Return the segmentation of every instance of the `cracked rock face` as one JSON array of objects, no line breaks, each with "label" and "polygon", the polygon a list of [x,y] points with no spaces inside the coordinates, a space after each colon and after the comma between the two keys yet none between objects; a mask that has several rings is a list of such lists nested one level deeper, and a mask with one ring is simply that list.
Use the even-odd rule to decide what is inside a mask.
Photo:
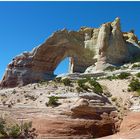
[{"label": "cracked rock face", "polygon": [[107,64],[117,65],[121,65],[125,63],[130,61],[134,57],[140,55],[139,42],[136,36],[133,32],[124,32],[126,33],[121,32],[120,19],[116,18],[113,22],[109,22],[104,24],[102,24],[100,28],[95,28],[83,27],[78,31],[67,31],[66,29],[58,31],[54,33],[41,45],[35,48],[30,52],[25,52],[20,55],[16,56],[8,65],[3,78],[1,82],[1,87],[14,87],[20,85],[24,85],[42,80],[49,80],[55,77],[53,73],[56,68],[61,61],[66,57],[70,57],[70,73],[78,72],[83,73],[89,67],[94,70],[88,70],[90,71],[103,70]]}]

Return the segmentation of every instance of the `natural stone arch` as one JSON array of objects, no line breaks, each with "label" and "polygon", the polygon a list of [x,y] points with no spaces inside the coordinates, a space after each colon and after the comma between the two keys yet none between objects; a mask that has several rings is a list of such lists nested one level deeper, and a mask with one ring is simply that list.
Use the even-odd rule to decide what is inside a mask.
[{"label": "natural stone arch", "polygon": [[93,57],[90,50],[84,48],[84,36],[83,32],[79,37],[79,33],[75,32],[69,32],[66,30],[62,30],[62,31],[54,33],[52,37],[51,37],[42,45],[37,49],[35,54],[33,58],[33,69],[36,71],[47,72],[52,74],[53,72],[61,61],[65,58],[67,57],[71,57],[73,61],[72,63],[74,63],[73,72],[84,72],[86,68],[92,64],[93,64]]},{"label": "natural stone arch", "polygon": [[45,43],[36,48],[31,52],[26,52],[14,58],[12,62],[8,66],[5,73],[0,85],[3,87],[13,87],[19,85],[24,85],[30,83],[36,82],[40,80],[47,80],[55,78],[53,72],[59,63],[66,57],[71,57],[70,68],[70,73],[77,72],[84,72],[88,66],[89,67],[86,72],[90,73],[99,71],[103,71],[107,66],[112,65],[119,66],[129,62],[135,58],[139,58],[140,54],[140,44],[136,35],[132,32],[121,32],[120,19],[116,18],[113,22],[107,22],[109,23],[102,24],[100,28],[95,28],[83,27],[78,31],[67,31],[66,29],[55,32],[52,36],[47,39]]},{"label": "natural stone arch", "polygon": [[70,63],[74,67],[71,67],[71,72],[83,72],[87,69],[86,68],[95,63],[95,62],[94,58],[93,60],[94,54],[90,49],[84,47],[84,37],[85,33],[81,31],[77,32],[73,31],[69,32],[66,30],[62,30],[54,33],[51,37],[47,39],[45,43],[34,49],[30,52],[25,52],[22,54],[14,58],[12,62],[10,63],[1,83],[2,87],[13,87],[19,85],[27,85],[25,84],[36,82],[40,80],[49,80],[54,78],[54,74],[53,73],[56,68],[61,61],[66,57],[70,57],[72,58]]}]

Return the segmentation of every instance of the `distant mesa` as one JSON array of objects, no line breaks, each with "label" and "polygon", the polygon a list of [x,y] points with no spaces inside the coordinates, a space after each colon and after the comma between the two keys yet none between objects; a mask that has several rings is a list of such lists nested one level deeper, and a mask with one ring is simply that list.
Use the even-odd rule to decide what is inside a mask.
[{"label": "distant mesa", "polygon": [[121,32],[120,19],[116,18],[113,22],[107,22],[109,23],[102,24],[100,28],[95,28],[83,27],[78,31],[69,31],[65,29],[55,32],[41,45],[35,48],[30,52],[25,52],[20,55],[16,56],[8,65],[3,78],[1,82],[1,87],[14,87],[20,85],[24,85],[42,80],[49,80],[55,78],[54,71],[60,62],[66,57],[70,57],[70,68],[69,73],[84,73],[89,66],[90,68],[89,72],[97,71],[101,71],[105,69],[107,65],[122,65],[131,61],[135,57],[140,56],[140,42],[137,37],[134,33],[134,31],[126,32]]}]

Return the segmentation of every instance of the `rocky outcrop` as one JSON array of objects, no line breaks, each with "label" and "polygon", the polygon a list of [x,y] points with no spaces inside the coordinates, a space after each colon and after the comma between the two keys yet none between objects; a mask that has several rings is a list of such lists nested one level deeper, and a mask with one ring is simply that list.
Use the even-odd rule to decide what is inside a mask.
[{"label": "rocky outcrop", "polygon": [[80,97],[81,98],[77,100],[74,105],[71,106],[71,111],[73,112],[72,115],[74,117],[80,117],[80,118],[82,117],[90,119],[101,119],[100,115],[104,112],[109,113],[113,111],[116,111],[116,108],[115,107],[111,105],[110,101],[105,97],[103,95],[99,95],[92,93],[92,95],[84,94],[86,95],[82,94],[84,95],[79,95]]},{"label": "rocky outcrop", "polygon": [[106,120],[95,120],[77,119],[73,119],[55,118],[57,117],[49,118],[42,118],[34,117],[36,118],[32,119],[34,129],[35,127],[39,136],[36,138],[43,139],[52,139],[50,138],[57,139],[73,139],[94,138],[98,138],[109,135],[113,134],[115,129],[114,126],[114,122],[111,120],[110,119]]},{"label": "rocky outcrop", "polygon": [[[8,120],[13,120],[9,118],[11,117],[19,121],[20,123],[24,121],[31,121],[33,125],[33,128],[35,128],[38,136],[37,138],[43,139],[52,138],[68,139],[69,138],[97,138],[110,135],[115,133],[117,129],[116,124],[119,120],[118,119],[118,113],[115,109],[111,103],[109,103],[108,99],[102,95],[98,95],[94,93],[85,93],[77,94],[70,92],[65,93],[67,94],[58,93],[60,94],[55,94],[55,97],[59,97],[58,100],[59,105],[54,107],[45,105],[48,97],[54,96],[55,89],[53,90],[51,89],[52,93],[48,94],[49,86],[44,85],[39,90],[38,88],[33,90],[34,84],[30,84],[30,88],[29,85],[25,86],[21,88],[17,87],[15,89],[16,93],[11,95],[12,87],[11,91],[8,89],[1,89],[1,95],[6,92],[6,97],[2,96],[5,101],[5,105],[3,107],[0,103],[0,113],[3,118],[8,116]],[[6,107],[6,104],[11,101],[14,101],[12,108]],[[61,88],[61,92],[63,92],[62,87]],[[63,88],[66,89],[65,85]],[[37,98],[34,100],[35,97],[39,97]],[[31,97],[29,98],[26,97]]]},{"label": "rocky outcrop", "polygon": [[121,65],[128,62],[132,59],[140,54],[140,48],[139,50],[138,40],[134,33],[130,32],[125,33],[121,32],[120,21],[119,17],[118,19],[117,17],[112,23],[110,22],[102,25],[99,32],[97,43],[97,45],[99,49],[99,53],[97,62],[96,69],[100,70],[104,69],[107,63],[109,64],[116,65]]},{"label": "rocky outcrop", "polygon": [[53,34],[46,41],[46,42],[32,50],[31,52],[25,52],[18,56],[16,56],[8,66],[5,73],[1,83],[1,87],[13,87],[19,85],[27,85],[25,84],[36,82],[40,80],[47,80],[52,79],[55,77],[53,73],[59,63],[66,57],[70,57],[70,73],[78,72],[83,73],[90,65],[90,71],[103,70],[108,64],[113,65],[121,65],[129,61],[135,57],[139,56],[140,52],[138,39],[133,31],[121,33],[120,20],[121,19],[117,18],[112,22],[102,24],[100,28],[95,28],[83,27],[78,31],[67,31],[66,29],[58,31]]},{"label": "rocky outcrop", "polygon": [[115,134],[110,136],[104,137],[101,139],[139,139],[140,137],[140,112],[128,112],[128,114],[124,117],[122,122],[120,126],[120,130],[119,132]]},{"label": "rocky outcrop", "polygon": [[97,69],[102,69],[99,67],[103,67],[103,65],[102,63],[119,64],[123,63],[124,60],[128,61],[128,51],[127,47],[123,38],[123,35],[120,29],[120,22],[119,18],[116,18],[114,22],[110,23],[103,24],[100,29],[99,35],[98,36],[97,45],[99,49],[99,55],[97,65]]}]

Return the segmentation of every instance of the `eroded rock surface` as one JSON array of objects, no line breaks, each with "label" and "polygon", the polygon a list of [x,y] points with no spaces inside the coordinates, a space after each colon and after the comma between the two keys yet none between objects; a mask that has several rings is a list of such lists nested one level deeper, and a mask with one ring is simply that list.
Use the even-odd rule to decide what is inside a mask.
[{"label": "eroded rock surface", "polygon": [[120,127],[120,132],[110,136],[104,137],[101,139],[139,139],[140,137],[140,112],[130,112],[127,114],[128,115],[124,117]]},{"label": "eroded rock surface", "polygon": [[[24,86],[20,88],[19,87],[6,89],[2,89],[0,92],[0,113],[3,118],[8,116],[18,120],[19,121],[32,121],[34,129],[35,127],[38,135],[37,139],[38,138],[61,138],[59,139],[66,138],[96,138],[113,134],[116,132],[116,124],[119,120],[115,121],[118,116],[116,109],[108,99],[101,94],[99,95],[92,92],[86,93],[76,93],[70,90],[70,87],[65,86],[61,84],[56,86],[54,82],[50,82],[47,84],[40,84],[39,87],[37,83]],[[58,106],[53,107],[46,104],[52,96],[58,97]]]},{"label": "eroded rock surface", "polygon": [[107,98],[103,96],[95,94],[91,95],[81,95],[81,98],[76,101],[74,105],[71,106],[71,110],[73,113],[72,115],[75,117],[81,117],[93,119],[101,119],[100,115],[104,112],[109,113],[112,111],[115,111],[116,109],[117,108],[113,107]]},{"label": "eroded rock surface", "polygon": [[56,32],[51,36],[41,45],[35,48],[30,52],[25,52],[18,56],[16,56],[8,66],[6,70],[3,78],[1,84],[2,87],[14,87],[18,85],[27,85],[25,84],[36,82],[40,80],[47,80],[52,79],[55,77],[53,73],[59,63],[66,57],[70,57],[70,73],[78,72],[79,73],[83,73],[90,65],[90,70],[87,70],[90,72],[103,70],[107,64],[114,65],[122,65],[127,62],[140,55],[139,41],[133,31],[127,32],[122,32],[120,25],[120,19],[116,18],[113,22],[109,22],[104,24],[102,24],[100,28],[95,28],[83,27],[78,31],[69,31],[65,29]]}]

